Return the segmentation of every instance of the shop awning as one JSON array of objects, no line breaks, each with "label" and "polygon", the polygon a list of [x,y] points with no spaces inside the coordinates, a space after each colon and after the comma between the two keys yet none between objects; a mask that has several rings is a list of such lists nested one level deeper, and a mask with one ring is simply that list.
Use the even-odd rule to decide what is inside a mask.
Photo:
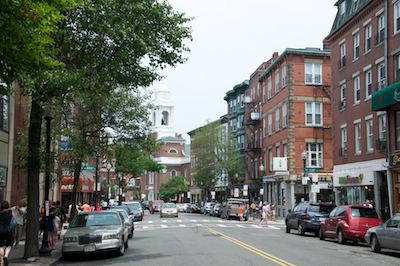
[{"label": "shop awning", "polygon": [[396,103],[400,102],[400,82],[397,82],[385,88],[374,93],[373,92],[372,99],[372,111],[382,111],[386,109],[387,107]]},{"label": "shop awning", "polygon": [[[80,176],[78,185],[77,192],[83,192],[92,193],[93,191],[93,185],[94,183],[92,179],[87,178]],[[70,176],[64,176],[61,181],[61,188],[62,192],[72,192],[73,188],[74,177]]]}]

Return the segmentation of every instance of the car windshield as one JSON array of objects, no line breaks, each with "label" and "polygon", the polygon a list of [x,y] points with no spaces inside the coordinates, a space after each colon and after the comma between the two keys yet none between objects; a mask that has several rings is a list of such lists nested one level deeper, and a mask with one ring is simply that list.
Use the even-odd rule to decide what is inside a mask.
[{"label": "car windshield", "polygon": [[351,216],[353,217],[366,218],[379,219],[379,217],[377,213],[374,209],[368,208],[356,208],[352,207],[351,210]]},{"label": "car windshield", "polygon": [[165,208],[176,208],[175,204],[171,203],[172,204],[163,204],[162,207]]},{"label": "car windshield", "polygon": [[309,210],[309,212],[318,213],[329,213],[333,210],[333,206],[331,205],[310,205]]},{"label": "car windshield", "polygon": [[119,209],[118,212],[120,212],[125,219],[128,219],[128,215],[127,215],[126,211],[125,211],[121,209]]},{"label": "car windshield", "polygon": [[140,204],[128,204],[129,208],[133,211],[139,211],[140,206],[138,205]]},{"label": "car windshield", "polygon": [[89,213],[87,214],[79,215],[74,218],[70,225],[70,228],[83,227],[94,226],[115,225],[120,225],[121,223],[117,213],[97,213],[95,214]]},{"label": "car windshield", "polygon": [[154,200],[153,205],[158,204],[160,204],[158,205],[165,203],[162,201],[155,201]]}]

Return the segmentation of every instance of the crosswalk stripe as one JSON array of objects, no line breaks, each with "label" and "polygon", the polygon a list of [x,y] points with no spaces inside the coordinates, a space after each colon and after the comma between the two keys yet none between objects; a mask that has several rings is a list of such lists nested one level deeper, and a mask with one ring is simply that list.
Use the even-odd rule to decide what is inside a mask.
[{"label": "crosswalk stripe", "polygon": [[166,225],[161,225],[161,227],[165,228],[169,227]]},{"label": "crosswalk stripe", "polygon": [[144,229],[150,228],[147,226],[143,226],[143,230]]},{"label": "crosswalk stripe", "polygon": [[148,221],[148,223],[153,223],[153,221]]},{"label": "crosswalk stripe", "polygon": [[220,224],[216,224],[221,227],[226,227],[226,225]]},{"label": "crosswalk stripe", "polygon": [[182,222],[182,220],[177,220],[177,222]]},{"label": "crosswalk stripe", "polygon": [[239,227],[243,228],[245,226],[241,225],[237,225],[237,227]]},{"label": "crosswalk stripe", "polygon": [[181,227],[186,227],[186,225],[182,224],[178,225]]},{"label": "crosswalk stripe", "polygon": [[164,223],[168,222],[166,220],[162,220],[163,224]]}]

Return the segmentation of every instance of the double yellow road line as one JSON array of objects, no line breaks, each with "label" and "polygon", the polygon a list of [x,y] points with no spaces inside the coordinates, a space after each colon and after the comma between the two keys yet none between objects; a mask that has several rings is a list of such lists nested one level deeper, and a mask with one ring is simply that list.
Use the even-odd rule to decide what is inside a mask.
[{"label": "double yellow road line", "polygon": [[220,235],[222,237],[221,238],[225,239],[242,247],[265,258],[278,264],[284,266],[296,266],[293,264],[288,262],[274,256],[256,248],[240,241],[228,236],[222,234],[217,231],[206,226],[203,226],[203,228],[216,235]]}]

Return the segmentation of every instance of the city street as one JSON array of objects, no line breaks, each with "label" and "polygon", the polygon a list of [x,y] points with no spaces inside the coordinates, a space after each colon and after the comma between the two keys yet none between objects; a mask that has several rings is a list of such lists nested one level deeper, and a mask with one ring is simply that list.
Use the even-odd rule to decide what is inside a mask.
[{"label": "city street", "polygon": [[112,254],[90,255],[78,257],[71,261],[61,261],[60,265],[111,265],[119,265],[140,263],[140,265],[357,265],[364,266],[381,264],[382,265],[400,265],[400,252],[385,250],[380,254],[373,253],[365,243],[340,245],[334,240],[320,240],[312,234],[307,234],[303,237],[296,235],[296,230],[292,230],[291,234],[285,233],[285,226],[283,222],[269,222],[269,229],[264,224],[261,229],[257,222],[250,219],[249,223],[232,220],[223,220],[219,218],[195,214],[179,213],[179,217],[170,217],[160,218],[158,214],[150,215],[147,211],[143,221],[135,223],[135,233],[133,238],[129,240],[129,247],[126,251],[124,256],[119,257]]}]

